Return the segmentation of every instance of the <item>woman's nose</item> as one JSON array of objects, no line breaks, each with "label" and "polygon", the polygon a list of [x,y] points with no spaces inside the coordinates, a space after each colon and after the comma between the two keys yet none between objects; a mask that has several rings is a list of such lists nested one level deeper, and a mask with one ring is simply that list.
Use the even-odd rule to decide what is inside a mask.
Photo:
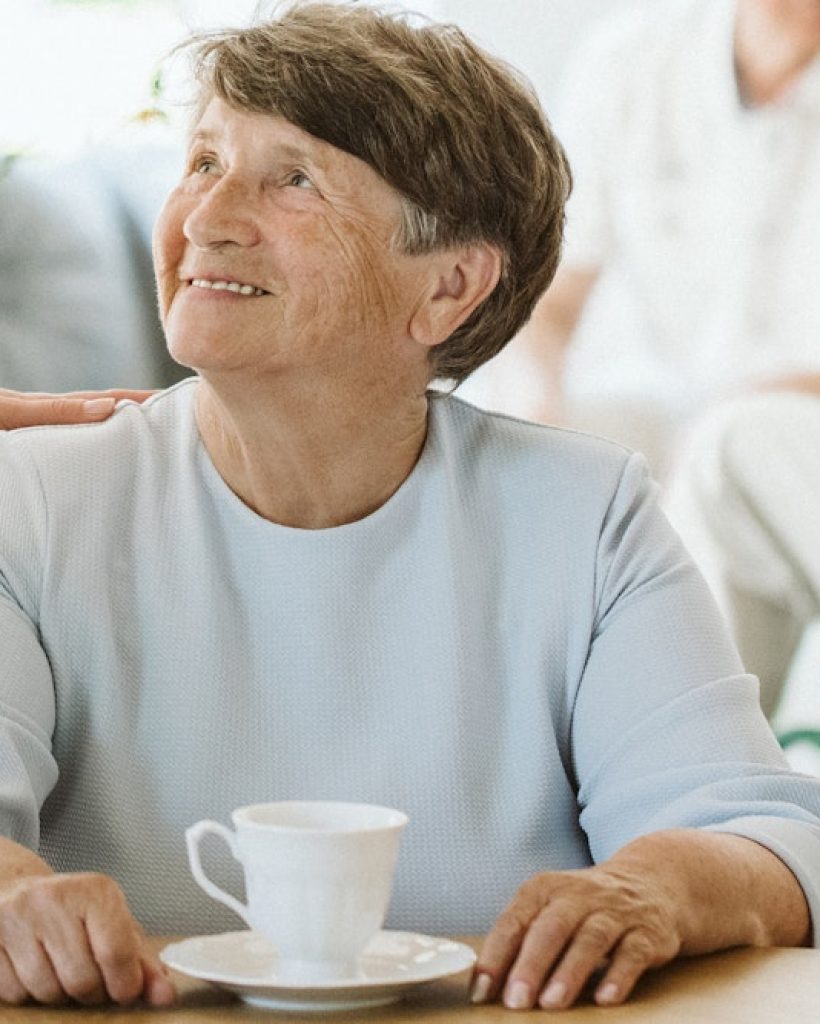
[{"label": "woman's nose", "polygon": [[195,205],[188,214],[183,225],[184,234],[192,244],[203,249],[212,249],[228,244],[233,244],[245,247],[254,245],[259,240],[260,234],[253,207],[253,201],[241,184],[224,176],[208,190],[200,194]]}]

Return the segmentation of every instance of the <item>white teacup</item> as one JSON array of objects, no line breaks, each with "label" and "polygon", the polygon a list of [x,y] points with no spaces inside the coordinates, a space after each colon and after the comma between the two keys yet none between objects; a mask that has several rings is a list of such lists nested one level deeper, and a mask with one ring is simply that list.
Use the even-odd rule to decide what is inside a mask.
[{"label": "white teacup", "polygon": [[[255,804],[231,812],[235,832],[215,821],[202,820],[185,831],[190,866],[195,880],[211,896],[234,910],[249,926],[266,936],[280,953],[277,973],[294,981],[311,982],[348,977],[355,973],[357,956],[382,926],[388,907],[401,834],[409,819],[400,811],[366,804],[304,801]],[[222,837],[244,870],[247,905],[225,892],[204,875],[199,856],[199,841],[210,832]]]}]

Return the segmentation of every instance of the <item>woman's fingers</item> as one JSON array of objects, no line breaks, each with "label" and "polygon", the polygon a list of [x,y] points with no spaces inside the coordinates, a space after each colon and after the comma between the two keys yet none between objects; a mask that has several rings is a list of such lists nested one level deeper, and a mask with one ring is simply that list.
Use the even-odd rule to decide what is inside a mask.
[{"label": "woman's fingers", "polygon": [[21,931],[16,942],[6,951],[19,981],[31,998],[41,1003],[49,1005],[57,1005],[66,1001],[66,995],[49,958],[38,938],[31,931]]},{"label": "woman's fingers", "polygon": [[570,942],[566,951],[542,988],[538,1001],[543,1008],[558,1009],[572,1005],[590,978],[623,934],[623,923],[603,912],[588,916]]},{"label": "woman's fingers", "polygon": [[678,945],[674,942],[665,943],[637,929],[626,934],[613,954],[610,965],[595,990],[595,1001],[602,1005],[619,1004],[628,998],[640,977],[649,969],[670,961],[677,955]]},{"label": "woman's fingers", "polygon": [[509,1009],[527,1009],[533,1007],[546,977],[560,958],[565,948],[578,928],[579,920],[578,909],[565,901],[557,901],[542,908],[532,921],[514,963],[511,968],[503,992],[503,1001]]},{"label": "woman's fingers", "polygon": [[135,922],[140,944],[141,954],[141,966],[143,978],[143,998],[152,1006],[168,1006],[176,1000],[176,989],[169,976],[169,970],[152,948],[147,938],[139,925]]},{"label": "woman's fingers", "polygon": [[50,959],[59,983],[67,996],[85,1005],[97,1005],[106,999],[106,990],[102,975],[93,955],[83,923],[77,918],[63,916],[54,920],[52,933],[43,939],[44,948]]},{"label": "woman's fingers", "polygon": [[20,982],[10,958],[2,947],[0,947],[0,1002],[15,1005],[19,1005],[27,1001],[30,996],[24,985]]},{"label": "woman's fingers", "polygon": [[537,906],[530,906],[520,890],[516,897],[499,917],[483,943],[474,972],[470,990],[471,1002],[482,1003],[495,999],[501,990],[510,968],[515,961],[528,930],[533,915],[537,910]]},{"label": "woman's fingers", "polygon": [[85,920],[85,924],[89,945],[95,962],[100,970],[106,991],[111,1000],[121,1004],[127,1004],[145,995],[143,964],[144,945],[142,936],[119,889],[115,888],[106,898],[90,905]]},{"label": "woman's fingers", "polygon": [[0,896],[0,1000],[19,1003],[25,996],[49,1005],[71,999],[91,1005],[110,999],[123,1005],[141,998],[154,1005],[166,1005],[175,999],[174,987],[131,914],[121,888],[111,879],[101,874],[67,874],[30,877],[22,880]]},{"label": "woman's fingers", "polygon": [[472,1002],[485,1002],[500,995],[508,1009],[531,1009],[537,1004],[546,1009],[568,1008],[610,956],[606,973],[596,989],[596,999],[600,1004],[623,1002],[642,973],[675,957],[680,948],[673,906],[639,876],[599,866],[578,871],[544,873],[529,880],[519,890],[486,939],[477,962],[471,992]]},{"label": "woman's fingers", "polygon": [[150,949],[146,949],[146,954],[142,960],[143,978],[143,997],[150,1004],[154,1006],[167,1006],[174,1002],[176,995],[176,990],[168,975],[167,969]]}]

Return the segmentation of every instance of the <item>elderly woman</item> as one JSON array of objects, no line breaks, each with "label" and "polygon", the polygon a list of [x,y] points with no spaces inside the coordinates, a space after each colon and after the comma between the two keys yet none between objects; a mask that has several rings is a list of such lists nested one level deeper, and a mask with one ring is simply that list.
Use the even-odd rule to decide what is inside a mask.
[{"label": "elderly woman", "polygon": [[159,218],[154,245],[160,304],[171,354],[198,375],[141,405],[127,402],[105,423],[6,434],[0,450],[0,823],[0,997],[167,1002],[174,994],[140,932],[236,928],[228,912],[202,895],[189,877],[180,833],[191,822],[258,799],[335,798],[394,804],[411,815],[389,923],[441,933],[489,931],[472,986],[475,1001],[501,997],[510,1008],[568,1006],[606,956],[595,999],[619,1004],[646,969],[675,957],[744,943],[806,944],[820,908],[820,782],[790,775],[703,584],[659,510],[640,457],[604,441],[486,414],[429,387],[434,378],[458,382],[498,351],[525,321],[556,267],[568,174],[560,148],[526,86],[452,27],[420,26],[355,5],[303,4],[251,29],[198,41],[200,97],[185,170]]}]

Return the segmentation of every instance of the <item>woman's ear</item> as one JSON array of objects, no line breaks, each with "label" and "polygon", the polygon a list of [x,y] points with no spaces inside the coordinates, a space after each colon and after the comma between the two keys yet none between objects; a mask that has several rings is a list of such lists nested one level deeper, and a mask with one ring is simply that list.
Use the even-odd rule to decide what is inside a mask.
[{"label": "woman's ear", "polygon": [[473,311],[495,288],[501,273],[501,254],[497,248],[487,243],[477,243],[436,254],[435,276],[428,293],[411,318],[409,332],[414,341],[426,347],[432,347],[444,341],[470,316]]}]

